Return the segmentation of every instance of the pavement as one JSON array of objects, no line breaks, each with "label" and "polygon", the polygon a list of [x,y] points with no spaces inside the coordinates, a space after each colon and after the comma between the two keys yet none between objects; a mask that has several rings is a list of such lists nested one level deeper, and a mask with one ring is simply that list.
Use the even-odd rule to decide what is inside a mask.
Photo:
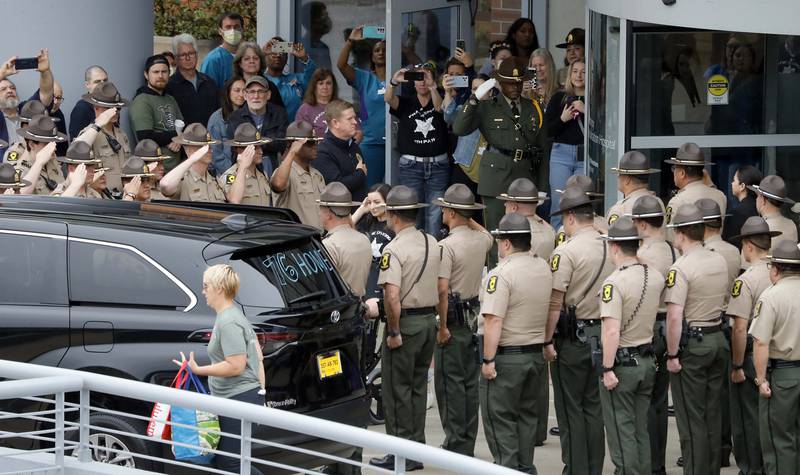
[{"label": "pavement", "polygon": [[[534,458],[534,463],[539,474],[545,475],[554,474],[560,474],[563,468],[561,461],[561,452],[558,437],[549,435],[543,447],[535,447]],[[669,436],[666,455],[667,475],[677,475],[682,474],[682,468],[678,467],[675,463],[680,454],[677,426],[674,417],[670,417],[668,425]],[[437,406],[434,401],[433,407],[427,411],[426,428],[426,439],[428,444],[434,446],[440,446],[444,439],[444,434],[439,417]],[[478,433],[475,450],[475,457],[488,461],[492,460],[484,434],[483,427],[481,423]],[[549,428],[557,425],[553,403],[552,385],[550,395]],[[453,472],[432,468],[427,468],[413,473],[428,475],[448,474]],[[607,450],[603,474],[614,474],[614,469]],[[722,475],[734,475],[738,472],[732,455],[730,459],[732,466],[721,470]],[[371,457],[385,455],[364,450],[364,461],[367,462]],[[370,426],[369,430],[384,433],[384,426]]]}]

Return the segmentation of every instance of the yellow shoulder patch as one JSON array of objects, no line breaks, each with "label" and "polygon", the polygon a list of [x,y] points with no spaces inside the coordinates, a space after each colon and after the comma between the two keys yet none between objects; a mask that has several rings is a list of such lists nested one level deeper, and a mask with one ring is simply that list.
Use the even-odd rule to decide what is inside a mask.
[{"label": "yellow shoulder patch", "polygon": [[762,300],[759,300],[756,305],[754,311],[754,317],[758,317],[760,314],[762,306]]},{"label": "yellow shoulder patch", "polygon": [[665,224],[671,224],[672,207],[667,206],[666,209]]},{"label": "yellow shoulder patch", "polygon": [[15,162],[19,159],[19,155],[17,151],[11,151],[8,153],[7,160],[9,162]]},{"label": "yellow shoulder patch", "polygon": [[736,279],[733,284],[731,291],[731,296],[736,297],[740,296],[743,283],[741,279]]},{"label": "yellow shoulder patch", "polygon": [[565,232],[562,231],[562,232],[557,233],[554,244],[556,248],[557,247],[564,242],[566,237]]},{"label": "yellow shoulder patch", "polygon": [[676,280],[676,273],[677,271],[673,269],[669,271],[666,280],[666,285],[668,288],[672,288],[675,284]]},{"label": "yellow shoulder patch", "polygon": [[615,213],[615,214],[611,214],[608,218],[608,222],[609,226],[613,224],[619,217],[620,216]]},{"label": "yellow shoulder patch", "polygon": [[558,271],[560,262],[560,255],[558,254],[554,254],[551,259],[550,265],[552,273],[553,272]]},{"label": "yellow shoulder patch", "polygon": [[390,259],[391,255],[388,253],[384,253],[381,258],[380,264],[380,268],[381,270],[385,270],[389,269],[390,265]]},{"label": "yellow shoulder patch", "polygon": [[227,174],[226,177],[226,183],[229,184],[233,184],[235,181],[235,174]]},{"label": "yellow shoulder patch", "polygon": [[613,296],[613,285],[611,284],[605,284],[602,289],[602,301],[606,303],[610,302],[612,300]]},{"label": "yellow shoulder patch", "polygon": [[497,283],[498,277],[496,276],[491,276],[487,284],[487,292],[490,293],[494,293],[497,289]]}]

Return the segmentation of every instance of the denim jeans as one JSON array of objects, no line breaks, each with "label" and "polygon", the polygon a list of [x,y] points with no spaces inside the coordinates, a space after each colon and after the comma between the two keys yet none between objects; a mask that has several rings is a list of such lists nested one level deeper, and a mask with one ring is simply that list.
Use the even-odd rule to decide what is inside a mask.
[{"label": "denim jeans", "polygon": [[[259,388],[255,388],[239,394],[230,397],[229,399],[246,402],[262,406],[264,405],[265,397],[258,394]],[[234,458],[220,455],[216,455],[214,461],[214,466],[218,469],[235,472],[239,472],[240,466],[240,461]],[[241,435],[241,420],[222,416],[219,416],[220,430],[222,432],[238,435]],[[240,439],[230,437],[222,436],[218,446],[218,450],[236,454],[240,454]],[[251,463],[251,475],[261,475],[262,473],[255,463]],[[251,428],[255,431],[255,425]]]},{"label": "denim jeans", "polygon": [[[437,157],[431,157],[427,162],[418,162],[411,158],[401,156],[398,163],[398,183],[407,186],[416,191],[420,203],[431,203],[438,198],[442,197],[448,185],[450,173],[450,166],[445,155]],[[429,206],[419,212],[417,227],[434,236],[438,236],[442,226],[442,213],[438,206]]]},{"label": "denim jeans", "polygon": [[[553,143],[550,159],[549,181],[551,194],[550,196],[551,204],[550,213],[559,210],[560,194],[554,190],[564,190],[568,178],[573,175],[585,175],[583,157],[578,162],[577,151],[577,146],[573,145],[558,143]],[[561,224],[561,215],[551,215],[550,223],[554,229],[558,229]]]},{"label": "denim jeans", "polygon": [[361,152],[368,170],[367,177],[367,187],[370,187],[375,184],[384,182],[385,178],[385,144],[365,144],[360,146]]}]

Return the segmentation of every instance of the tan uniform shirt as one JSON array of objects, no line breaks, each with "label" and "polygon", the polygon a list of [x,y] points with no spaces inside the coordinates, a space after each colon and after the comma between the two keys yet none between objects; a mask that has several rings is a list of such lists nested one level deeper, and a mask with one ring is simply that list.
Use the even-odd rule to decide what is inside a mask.
[{"label": "tan uniform shirt", "polygon": [[[113,127],[112,133],[109,134],[104,128],[98,133],[92,145],[93,154],[95,158],[102,160],[104,167],[109,169],[105,172],[107,179],[107,189],[123,191],[121,179],[121,172],[123,164],[131,154],[131,149],[127,135],[118,127]],[[115,153],[110,144],[106,134],[112,137],[120,144],[120,150]]]},{"label": "tan uniform shirt", "polygon": [[[479,333],[484,334],[484,315],[492,315],[502,318],[502,327],[498,346],[517,346],[543,343],[549,305],[550,291],[547,284],[552,278],[546,261],[529,253],[519,252],[503,258],[494,269],[488,273],[480,290],[481,311],[478,321]],[[538,285],[531,285],[534,281]]]},{"label": "tan uniform shirt", "polygon": [[[679,255],[678,251],[660,235],[655,237],[648,237],[642,240],[642,244],[637,252],[638,259],[643,263],[658,271],[663,276],[667,275],[670,268],[677,259]],[[664,301],[664,293],[660,297],[660,302],[658,312],[662,313],[666,312],[666,304]]]},{"label": "tan uniform shirt", "polygon": [[[729,288],[739,274],[741,267],[741,255],[739,249],[722,239],[720,235],[717,234],[704,241],[704,246],[710,250],[719,253],[725,259],[728,271],[728,276]],[[725,303],[726,308],[730,296],[726,294]]]},{"label": "tan uniform shirt", "polygon": [[797,245],[798,239],[797,227],[791,219],[784,217],[780,212],[776,212],[776,213],[764,216],[763,217],[767,223],[771,231],[779,231],[783,233],[772,238],[770,252],[774,250],[777,244],[785,240],[790,240]]},{"label": "tan uniform shirt", "polygon": [[[90,198],[99,199],[105,199],[103,195],[102,195],[91,187],[86,187],[82,190],[78,191],[74,197]],[[64,192],[68,186],[68,182],[65,181],[57,186],[54,191],[49,194],[52,196],[61,196]]]},{"label": "tan uniform shirt", "polygon": [[[608,230],[608,225],[604,216],[595,215],[593,227],[600,233],[606,233]],[[558,228],[554,242],[554,247],[557,247],[567,241],[570,236],[566,235],[563,224]]]},{"label": "tan uniform shirt", "polygon": [[458,293],[462,300],[470,299],[478,295],[481,283],[482,274],[486,256],[493,244],[493,238],[489,233],[470,229],[467,225],[463,225],[451,229],[449,235],[439,243],[441,259],[438,278],[449,279],[449,285],[451,293]]},{"label": "tan uniform shirt", "polygon": [[[241,204],[259,206],[270,206],[271,202],[271,193],[268,179],[263,173],[256,169],[254,174],[249,169],[246,173],[246,182]],[[237,162],[235,164],[218,177],[219,184],[224,190],[227,196],[235,181],[239,166]]]},{"label": "tan uniform shirt", "polygon": [[684,306],[684,317],[691,326],[712,326],[720,324],[720,314],[723,309],[725,298],[729,291],[727,266],[724,258],[719,254],[705,248],[701,245],[695,245],[684,254],[671,266],[666,278],[665,302]]},{"label": "tan uniform shirt", "polygon": [[666,210],[663,203],[654,193],[646,188],[642,188],[632,192],[610,207],[606,214],[607,218],[607,222],[609,226],[619,218],[632,213],[635,202],[640,198],[646,196],[653,196],[657,198],[662,211]]},{"label": "tan uniform shirt", "polygon": [[623,266],[616,270],[604,281],[600,294],[600,315],[604,318],[611,318],[619,321],[620,325],[619,348],[625,348],[634,347],[652,342],[655,319],[664,286],[664,277],[656,268],[648,266],[646,270],[644,265],[633,265]]},{"label": "tan uniform shirt", "polygon": [[[675,213],[682,204],[693,204],[700,199],[707,198],[714,200],[719,206],[721,211],[721,215],[724,216],[726,212],[727,199],[722,191],[705,185],[701,179],[688,184],[683,188],[669,201],[666,209],[665,224],[672,224],[672,219]],[[672,242],[674,239],[674,233],[672,228],[667,228],[667,239]]]},{"label": "tan uniform shirt", "polygon": [[783,278],[763,292],[754,310],[754,318],[749,331],[752,336],[762,342],[769,342],[769,358],[795,361],[800,360],[800,308],[800,301],[797,297],[800,292],[800,276],[789,276]]},{"label": "tan uniform shirt", "polygon": [[761,261],[750,266],[739,278],[735,280],[731,288],[729,301],[726,313],[732,316],[749,320],[751,319],[757,301],[764,290],[771,285],[766,259]]},{"label": "tan uniform shirt", "polygon": [[331,229],[323,240],[324,245],[340,274],[356,296],[362,297],[366,292],[366,284],[372,264],[372,248],[368,238],[348,225],[344,224]]},{"label": "tan uniform shirt", "polygon": [[[392,284],[400,287],[401,309],[409,308],[432,307],[438,304],[438,279],[440,258],[438,254],[438,247],[435,238],[420,231],[411,226],[399,232],[392,241],[385,246],[380,262],[380,271],[377,285]],[[419,281],[414,284],[424,264],[425,268]],[[428,259],[426,264],[424,260],[427,245]]]},{"label": "tan uniform shirt", "polygon": [[190,168],[183,177],[176,194],[170,197],[176,200],[185,201],[212,202],[219,202],[224,203],[226,200],[224,192],[214,178],[206,171],[202,176]]},{"label": "tan uniform shirt", "polygon": [[164,200],[169,199],[161,192],[159,187],[154,185],[151,189],[151,194],[150,199],[151,201],[158,200]]},{"label": "tan uniform shirt", "polygon": [[555,232],[551,225],[535,214],[534,216],[527,217],[531,227],[531,252],[540,257],[547,260],[553,252],[555,245]]},{"label": "tan uniform shirt", "polygon": [[550,268],[554,275],[552,289],[565,292],[564,306],[577,305],[576,313],[577,319],[599,319],[599,309],[597,296],[604,280],[614,270],[610,257],[606,251],[604,260],[604,241],[598,239],[600,234],[592,227],[586,227],[581,229],[566,242],[554,251],[550,261]]},{"label": "tan uniform shirt", "polygon": [[[57,160],[51,159],[43,167],[39,177],[34,186],[33,194],[40,195],[49,195],[54,191],[57,186],[65,181],[60,164]],[[6,154],[6,162],[12,165],[20,172],[22,178],[29,171],[33,164],[35,157],[28,152],[23,144],[17,143],[10,146]],[[47,179],[53,184],[54,188],[52,189],[47,186]]]},{"label": "tan uniform shirt", "polygon": [[273,191],[273,206],[290,209],[296,213],[302,223],[320,228],[319,213],[319,207],[316,201],[320,196],[321,192],[325,185],[325,180],[321,173],[313,167],[309,167],[309,171],[304,170],[301,166],[293,161],[286,191],[278,194]]}]

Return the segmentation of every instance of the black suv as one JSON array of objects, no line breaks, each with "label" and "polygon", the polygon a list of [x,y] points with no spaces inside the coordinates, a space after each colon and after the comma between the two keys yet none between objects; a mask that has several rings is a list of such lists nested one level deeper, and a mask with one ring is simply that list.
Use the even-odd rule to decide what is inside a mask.
[{"label": "black suv", "polygon": [[[179,351],[194,351],[202,365],[207,362],[206,349],[215,317],[202,298],[202,274],[206,266],[228,262],[238,271],[242,284],[236,300],[253,325],[264,350],[269,406],[357,426],[366,426],[368,406],[359,361],[363,324],[360,305],[332,265],[315,229],[298,223],[295,214],[283,209],[189,203],[138,203],[98,200],[20,196],[0,197],[0,359],[89,371],[168,386],[177,370],[171,361]],[[353,448],[330,441],[259,427],[252,436],[347,457]],[[315,467],[325,462],[307,455],[255,447],[253,456],[305,467]],[[97,394],[91,405],[149,416],[151,404]],[[143,422],[96,413],[91,424],[144,434]],[[134,452],[163,456],[169,447],[118,436]],[[16,400],[0,402],[5,409],[19,413],[42,410],[35,402]],[[1,426],[16,430],[34,430],[33,422],[3,420]],[[136,467],[148,470],[162,470],[160,465],[137,457]],[[30,450],[30,441],[17,439],[10,444]]]}]

